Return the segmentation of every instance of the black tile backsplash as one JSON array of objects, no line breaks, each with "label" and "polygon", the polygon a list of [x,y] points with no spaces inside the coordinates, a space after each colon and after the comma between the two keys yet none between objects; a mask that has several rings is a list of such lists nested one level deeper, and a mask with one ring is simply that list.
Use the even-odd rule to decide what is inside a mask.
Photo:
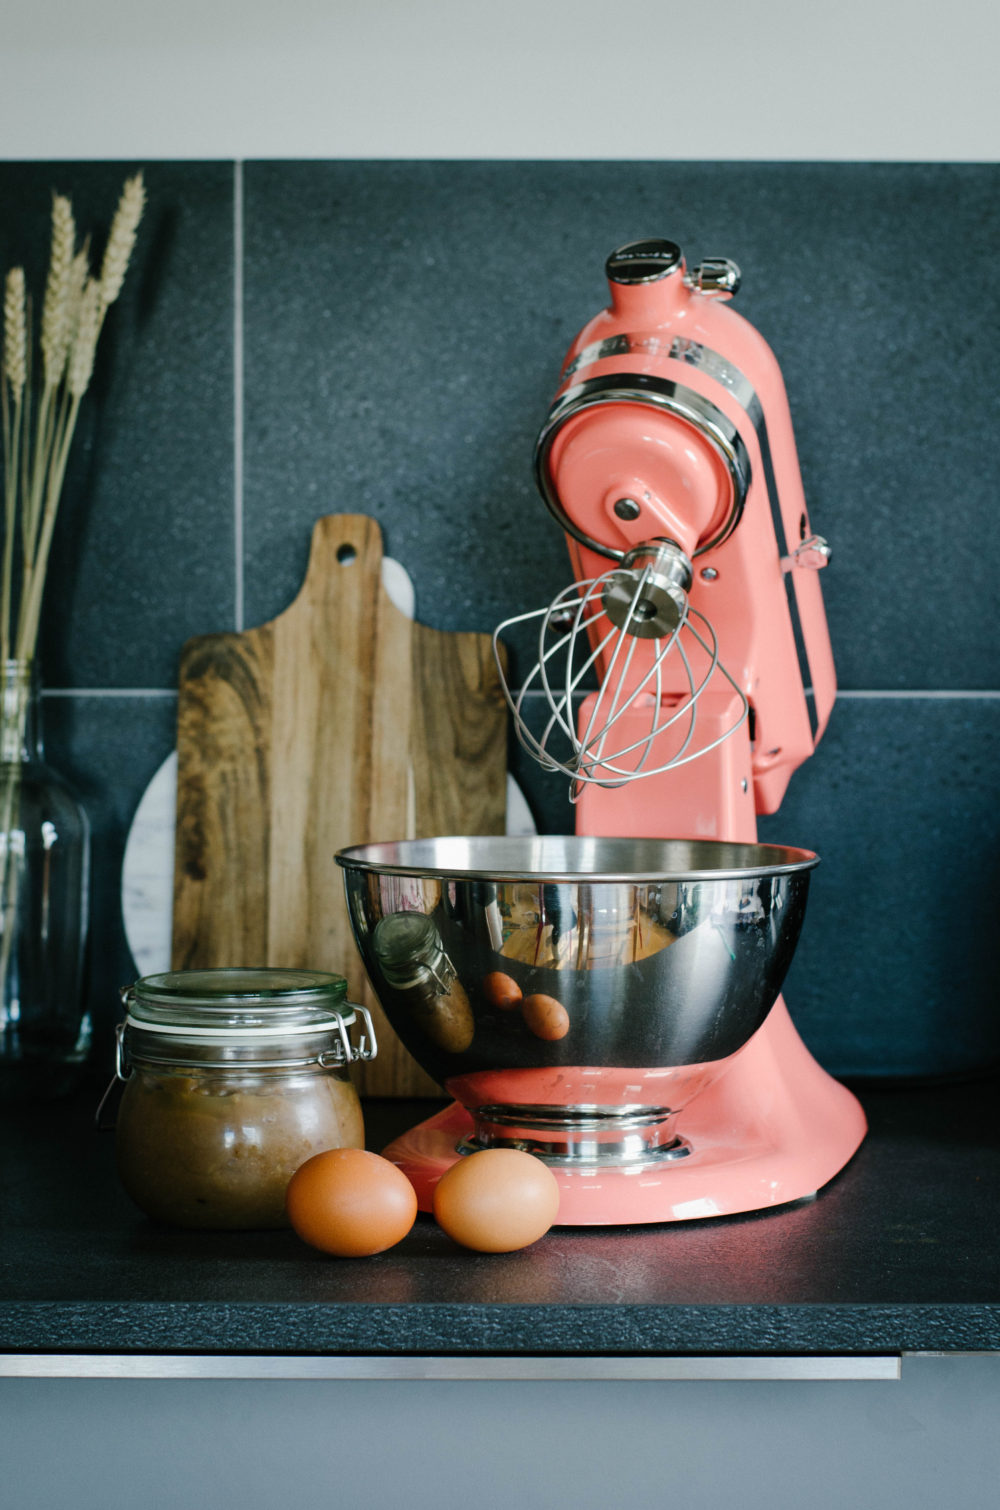
[{"label": "black tile backsplash", "polygon": [[[827,1066],[844,1074],[966,1073],[1000,1057],[987,939],[995,873],[1000,641],[994,604],[1000,564],[988,446],[1000,419],[992,359],[1000,296],[981,259],[1000,234],[1000,169],[996,165],[458,162],[191,163],[147,166],[149,208],[124,294],[107,325],[54,552],[41,652],[46,683],[70,694],[45,700],[50,753],[81,789],[94,826],[94,923],[89,980],[106,1054],[118,986],[131,970],[118,905],[123,838],[142,789],[173,743],[174,699],[122,694],[173,688],[180,645],[190,635],[269,619],[292,599],[304,572],[313,519],[327,512],[370,512],[416,583],[418,616],[439,628],[489,630],[502,618],[541,605],[569,580],[564,541],[533,490],[532,448],[570,339],[605,300],[603,259],[617,243],[654,233],[680,240],[691,260],[719,253],[737,259],[745,279],[736,304],[772,344],[785,373],[813,524],[835,547],[823,584],[842,689],[827,735],[761,836],[816,848],[823,857],[786,996],[805,1038]],[[50,189],[70,194],[82,228],[105,228],[131,163],[0,164],[0,264],[23,260],[41,290]],[[543,830],[562,831],[573,822],[564,785],[514,751],[511,761]],[[528,665],[530,631],[510,634],[516,678]],[[244,440],[242,496],[233,451],[240,392]],[[242,336],[243,370],[234,376],[235,330]]]},{"label": "black tile backsplash", "polygon": [[993,917],[1000,878],[996,809],[997,774],[1000,769],[1000,699],[897,698],[840,698],[815,756],[795,774],[779,813],[759,820],[764,841],[805,845],[820,854],[822,863],[812,875],[807,921],[785,987],[786,1000],[801,1033],[820,1061],[850,1075],[957,1073],[1000,1060]]},{"label": "black tile backsplash", "polygon": [[270,617],[288,602],[302,577],[311,518],[323,511],[371,511],[416,584],[418,611],[440,629],[483,628],[548,600],[568,579],[562,536],[539,509],[530,458],[567,347],[582,324],[606,302],[603,261],[615,245],[642,235],[668,234],[696,258],[720,253],[736,258],[745,277],[736,305],[772,345],[785,372],[813,525],[832,542],[835,563],[824,582],[841,686],[865,689],[997,687],[1000,637],[995,616],[958,608],[993,594],[994,487],[984,450],[1000,426],[1000,391],[992,378],[997,296],[972,269],[1000,233],[1000,172],[987,166],[592,163],[366,163],[250,164],[246,166],[246,565],[248,622]]}]

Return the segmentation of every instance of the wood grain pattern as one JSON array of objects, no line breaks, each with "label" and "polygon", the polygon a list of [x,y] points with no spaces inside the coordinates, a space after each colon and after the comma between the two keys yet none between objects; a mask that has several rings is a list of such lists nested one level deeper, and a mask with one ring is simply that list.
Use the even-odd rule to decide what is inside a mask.
[{"label": "wood grain pattern", "polygon": [[412,622],[393,605],[381,586],[381,531],[367,516],[343,515],[320,519],[314,529],[306,578],[296,600],[275,621],[243,633],[202,636],[184,646],[179,677],[177,818],[173,939],[174,968],[261,964],[332,970],[347,976],[353,996],[373,1008],[379,1037],[379,1058],[359,1070],[359,1087],[369,1094],[405,1096],[440,1093],[391,1032],[368,986],[352,939],[335,852],[345,844],[439,834],[504,832],[506,796],[506,713],[488,634],[448,634]]}]

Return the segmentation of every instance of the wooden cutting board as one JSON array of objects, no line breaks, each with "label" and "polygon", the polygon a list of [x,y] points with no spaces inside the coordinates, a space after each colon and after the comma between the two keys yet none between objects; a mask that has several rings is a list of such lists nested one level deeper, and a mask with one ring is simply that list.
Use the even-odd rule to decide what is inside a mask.
[{"label": "wooden cutting board", "polygon": [[382,839],[504,832],[506,792],[506,710],[488,634],[443,632],[415,623],[392,604],[381,583],[382,540],[377,524],[364,515],[322,517],[314,527],[306,578],[293,604],[273,621],[245,632],[201,636],[184,645],[179,675],[178,768],[172,955],[174,968],[263,965],[330,970],[348,977],[351,995],[374,1011],[379,1057],[358,1069],[358,1087],[367,1094],[405,1096],[441,1094],[391,1032],[370,990],[350,931],[336,851],[345,845]]}]

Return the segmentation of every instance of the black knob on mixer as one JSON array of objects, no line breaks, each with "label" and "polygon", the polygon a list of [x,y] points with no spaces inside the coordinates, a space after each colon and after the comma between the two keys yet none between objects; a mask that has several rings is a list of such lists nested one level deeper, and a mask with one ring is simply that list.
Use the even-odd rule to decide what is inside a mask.
[{"label": "black knob on mixer", "polygon": [[636,284],[655,281],[665,277],[683,267],[683,257],[680,247],[672,241],[660,239],[651,239],[628,243],[615,251],[606,259],[605,270],[609,281],[621,284]]}]

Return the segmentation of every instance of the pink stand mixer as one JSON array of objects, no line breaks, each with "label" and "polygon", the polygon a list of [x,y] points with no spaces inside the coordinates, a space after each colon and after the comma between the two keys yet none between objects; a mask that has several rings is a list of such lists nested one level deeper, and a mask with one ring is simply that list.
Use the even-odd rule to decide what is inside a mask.
[{"label": "pink stand mixer", "polygon": [[[343,852],[354,933],[382,1003],[410,1048],[457,1102],[389,1147],[428,1209],[434,1182],[472,1147],[514,1144],[546,1157],[561,1183],[560,1224],[612,1224],[679,1220],[761,1209],[812,1195],[848,1162],[867,1130],[858,1101],[814,1062],[778,994],[800,927],[812,854],[757,844],[756,814],[776,811],[793,771],[816,748],[835,698],[835,676],[818,574],[830,550],[810,529],[784,385],[775,357],[755,329],[728,307],[740,271],[721,258],[688,270],[675,243],[651,239],[620,248],[606,262],[612,301],[574,341],[535,454],[539,490],[567,537],[575,581],[548,606],[498,626],[538,622],[538,661],[517,692],[507,691],[519,740],[542,765],[567,777],[576,809],[577,840],[439,840]],[[561,1039],[526,1050],[481,984],[502,967],[514,990],[566,1007]],[[468,1011],[469,1044],[436,1045],[412,1025],[420,972],[431,971],[424,998],[448,1004],[449,1023]]]}]

